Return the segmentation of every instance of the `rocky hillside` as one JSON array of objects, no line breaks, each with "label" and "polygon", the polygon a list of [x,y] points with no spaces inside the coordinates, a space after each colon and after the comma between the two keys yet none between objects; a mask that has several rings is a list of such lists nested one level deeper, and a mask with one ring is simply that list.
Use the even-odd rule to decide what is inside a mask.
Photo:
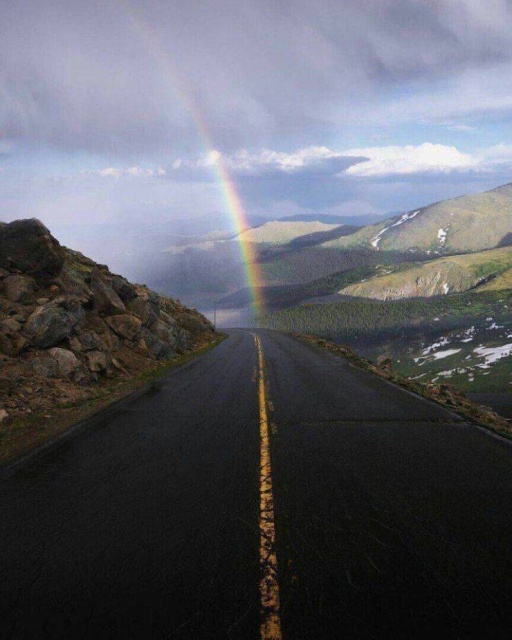
[{"label": "rocky hillside", "polygon": [[512,244],[512,183],[486,192],[447,200],[408,212],[375,225],[369,226],[350,236],[325,243],[324,247],[366,247],[376,251],[403,251],[414,250],[441,254],[475,252]]},{"label": "rocky hillside", "polygon": [[201,314],[185,307],[178,301],[161,296],[144,286],[133,284],[77,252],[62,247],[41,222],[31,218],[0,225],[0,423],[7,423],[31,415],[50,417],[58,405],[76,402],[94,395],[96,388],[119,379],[129,379],[155,367],[158,363],[192,350],[212,340],[213,327]]},{"label": "rocky hillside", "polygon": [[512,261],[512,246],[483,252],[439,258],[420,264],[402,265],[388,274],[381,272],[377,277],[373,277],[341,289],[339,294],[381,300],[395,300],[414,297],[427,297],[459,293],[473,289],[478,291],[510,289]]}]

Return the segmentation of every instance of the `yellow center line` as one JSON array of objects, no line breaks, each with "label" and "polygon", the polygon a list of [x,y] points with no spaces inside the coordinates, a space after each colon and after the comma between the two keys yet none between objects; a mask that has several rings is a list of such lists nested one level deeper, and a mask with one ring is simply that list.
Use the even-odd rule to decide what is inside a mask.
[{"label": "yellow center line", "polygon": [[259,584],[261,612],[260,636],[262,640],[282,640],[279,587],[277,573],[277,557],[275,547],[276,535],[275,531],[274,508],[271,461],[270,456],[269,429],[265,380],[265,371],[262,347],[259,337],[254,335],[258,356],[259,378],[258,382],[260,427],[260,516],[259,520],[260,540],[260,565],[261,575]]}]

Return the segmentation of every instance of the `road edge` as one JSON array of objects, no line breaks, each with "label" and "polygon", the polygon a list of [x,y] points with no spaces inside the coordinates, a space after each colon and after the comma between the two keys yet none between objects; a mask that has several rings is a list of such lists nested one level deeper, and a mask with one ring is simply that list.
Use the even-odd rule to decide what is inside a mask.
[{"label": "road edge", "polygon": [[377,376],[381,379],[415,396],[439,406],[450,412],[455,416],[487,431],[498,437],[512,442],[512,421],[497,414],[489,407],[474,403],[452,385],[443,384],[437,385],[431,383],[427,385],[418,381],[413,381],[385,368],[381,368],[369,360],[359,355],[350,348],[311,335],[296,333],[288,333],[289,336],[304,343],[324,350],[346,359],[356,368],[367,371]]},{"label": "road edge", "polygon": [[[229,335],[218,331],[215,340],[190,353],[184,354],[179,361],[171,362],[156,371],[149,372],[153,377],[148,381],[140,380],[140,384],[119,397],[98,407],[90,407],[90,413],[69,425],[56,435],[50,437],[34,447],[7,461],[0,466],[0,481],[14,475],[17,471],[37,458],[64,444],[69,439],[77,435],[120,408],[125,404],[129,404],[150,390],[163,379],[199,360],[225,340]],[[137,379],[133,379],[126,382],[137,385]]]}]

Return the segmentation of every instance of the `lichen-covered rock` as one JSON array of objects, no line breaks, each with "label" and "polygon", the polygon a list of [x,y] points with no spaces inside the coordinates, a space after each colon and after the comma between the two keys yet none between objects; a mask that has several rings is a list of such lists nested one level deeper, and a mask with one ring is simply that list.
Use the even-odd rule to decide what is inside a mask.
[{"label": "lichen-covered rock", "polygon": [[93,295],[95,309],[99,314],[106,315],[113,315],[117,313],[122,314],[126,312],[126,307],[118,295],[110,285],[104,279],[99,269],[93,268],[90,276],[91,280],[90,284],[90,288]]},{"label": "lichen-covered rock", "polygon": [[172,347],[176,346],[176,332],[172,330],[169,326],[162,321],[158,320],[148,329],[161,340],[168,345]]},{"label": "lichen-covered rock", "polygon": [[12,317],[10,317],[3,320],[0,324],[0,330],[7,335],[9,335],[20,331],[21,325],[17,320]]},{"label": "lichen-covered rock", "polygon": [[86,357],[89,369],[93,372],[98,373],[106,372],[108,368],[108,361],[107,356],[105,353],[98,351],[90,351],[86,353]]},{"label": "lichen-covered rock", "polygon": [[129,303],[137,297],[137,292],[134,286],[129,283],[126,279],[119,276],[115,275],[110,279],[110,284],[114,291],[125,304]]},{"label": "lichen-covered rock", "polygon": [[33,354],[35,355],[28,361],[35,375],[45,378],[56,378],[59,374],[59,366],[57,360],[46,353]]},{"label": "lichen-covered rock", "polygon": [[51,236],[50,232],[39,220],[33,219],[16,221],[0,226],[0,267],[9,270],[16,269],[25,273],[42,273],[51,274],[58,273],[64,264],[64,252],[56,239]]},{"label": "lichen-covered rock", "polygon": [[94,331],[89,332],[84,332],[79,335],[79,340],[84,350],[94,350],[105,351],[109,348],[105,341],[100,338]]},{"label": "lichen-covered rock", "polygon": [[58,375],[64,377],[68,376],[76,371],[80,367],[80,362],[76,356],[69,350],[57,347],[49,349],[50,355],[56,360],[58,367]]},{"label": "lichen-covered rock", "polygon": [[206,319],[202,319],[190,313],[182,313],[179,318],[179,323],[181,327],[191,332],[202,332],[210,330],[210,326]]},{"label": "lichen-covered rock", "polygon": [[139,296],[134,299],[128,304],[128,310],[134,315],[141,320],[144,326],[148,326],[152,324],[157,320],[157,316],[152,307],[150,302],[146,299],[141,296]]},{"label": "lichen-covered rock", "polygon": [[34,292],[36,288],[36,281],[32,277],[24,275],[11,275],[2,280],[2,294],[11,302],[27,302]]},{"label": "lichen-covered rock", "polygon": [[139,349],[144,349],[155,358],[159,360],[172,358],[176,353],[169,344],[167,344],[157,336],[146,328],[144,326],[140,332],[139,337],[140,339],[138,345]]},{"label": "lichen-covered rock", "polygon": [[55,346],[63,340],[69,337],[74,329],[79,328],[85,320],[85,313],[80,303],[73,299],[60,298],[52,301],[38,308],[30,315],[24,328],[24,333],[34,346],[41,348],[47,348]]},{"label": "lichen-covered rock", "polygon": [[111,329],[121,337],[129,340],[133,340],[139,332],[142,326],[142,321],[134,316],[127,314],[107,317],[105,320]]}]

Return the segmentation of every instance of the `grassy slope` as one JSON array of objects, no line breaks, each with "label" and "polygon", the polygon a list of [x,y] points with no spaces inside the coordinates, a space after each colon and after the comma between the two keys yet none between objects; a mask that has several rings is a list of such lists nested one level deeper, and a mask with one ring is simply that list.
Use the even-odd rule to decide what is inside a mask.
[{"label": "grassy slope", "polygon": [[[493,190],[471,196],[464,196],[444,201],[421,208],[415,217],[397,226],[388,229],[382,236],[378,246],[379,250],[389,250],[402,251],[413,249],[443,253],[453,253],[479,251],[500,246],[512,240],[512,185],[506,185]],[[354,235],[327,242],[324,246],[342,248],[364,246],[371,247],[370,242],[379,232],[397,222],[401,216],[363,229]],[[440,228],[446,231],[446,241],[442,243],[438,236]]]},{"label": "grassy slope", "polygon": [[474,288],[491,279],[484,290],[508,289],[511,278],[509,271],[512,266],[512,246],[473,254],[468,254],[439,258],[425,263],[408,266],[403,265],[400,270],[348,286],[339,292],[344,295],[387,300],[424,296],[434,296],[449,293],[460,293]]},{"label": "grassy slope", "polygon": [[[448,381],[455,381],[464,391],[510,391],[512,356],[501,359],[489,368],[480,368],[486,361],[473,350],[479,346],[494,347],[512,343],[512,318],[512,291],[461,294],[429,299],[413,299],[385,302],[364,299],[350,298],[335,304],[312,304],[290,308],[267,316],[260,321],[261,326],[283,330],[316,335],[335,342],[350,345],[366,356],[374,358],[381,354],[391,354],[398,371],[412,377],[421,376],[422,382],[439,378]],[[452,355],[438,357],[440,352],[451,349],[458,350]]]},{"label": "grassy slope", "polygon": [[285,244],[299,237],[314,233],[331,231],[340,225],[331,225],[316,221],[307,222],[303,221],[286,222],[278,221],[271,221],[260,226],[249,229],[241,233],[239,237],[244,241],[260,244],[265,244],[278,245]]}]

